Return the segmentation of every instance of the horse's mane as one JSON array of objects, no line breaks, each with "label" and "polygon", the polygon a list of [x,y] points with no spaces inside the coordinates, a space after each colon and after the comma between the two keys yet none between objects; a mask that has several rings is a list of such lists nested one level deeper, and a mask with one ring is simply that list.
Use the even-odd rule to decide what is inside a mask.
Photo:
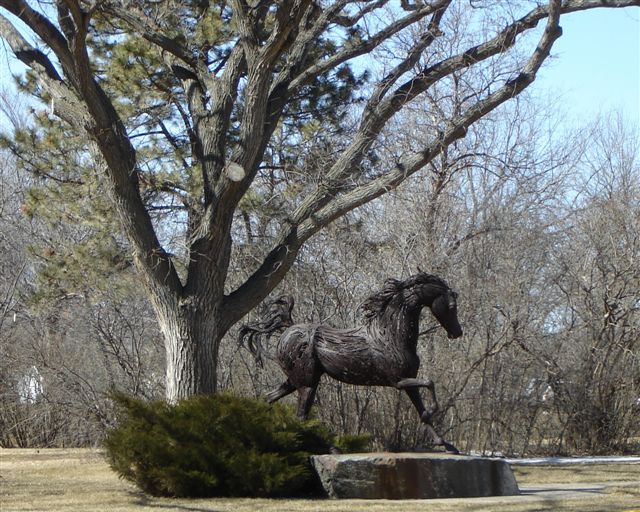
[{"label": "horse's mane", "polygon": [[404,290],[412,287],[418,284],[430,285],[439,290],[445,290],[449,288],[445,281],[437,276],[421,272],[419,273],[404,280],[400,280],[392,278],[386,280],[381,290],[373,294],[363,302],[360,308],[366,321],[370,321],[380,316],[387,308],[393,299]]}]

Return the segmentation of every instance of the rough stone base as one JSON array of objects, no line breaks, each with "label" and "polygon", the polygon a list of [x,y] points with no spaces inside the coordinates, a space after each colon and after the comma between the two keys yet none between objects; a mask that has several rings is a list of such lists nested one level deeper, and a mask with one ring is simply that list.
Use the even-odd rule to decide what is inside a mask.
[{"label": "rough stone base", "polygon": [[312,462],[329,497],[334,498],[396,499],[414,499],[518,495],[519,490],[510,466],[505,460],[434,453],[367,453],[362,454],[322,455],[312,457]]}]

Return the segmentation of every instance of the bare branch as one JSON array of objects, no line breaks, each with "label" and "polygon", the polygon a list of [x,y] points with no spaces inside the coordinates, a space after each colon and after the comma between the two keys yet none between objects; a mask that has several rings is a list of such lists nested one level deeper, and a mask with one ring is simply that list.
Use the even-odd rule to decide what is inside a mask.
[{"label": "bare branch", "polygon": [[260,60],[266,63],[272,64],[280,54],[286,42],[294,28],[300,25],[300,20],[304,14],[312,10],[307,9],[311,6],[311,0],[291,0],[282,4],[278,10],[275,17],[275,24],[268,39],[264,45],[260,50]]},{"label": "bare branch", "polygon": [[372,200],[397,186],[408,177],[421,169],[447,146],[466,135],[467,127],[506,101],[520,93],[534,81],[536,73],[549,54],[554,42],[559,38],[562,32],[559,26],[559,13],[560,0],[556,0],[551,3],[551,9],[547,25],[538,45],[520,73],[495,92],[477,103],[460,116],[452,120],[445,132],[434,137],[422,152],[408,156],[391,171],[334,199],[312,214],[309,210],[304,213],[308,216],[298,230],[299,237],[305,239],[321,227],[354,208]]},{"label": "bare branch", "polygon": [[51,98],[54,113],[80,130],[84,119],[88,119],[88,113],[86,108],[77,98],[74,90],[65,83],[52,62],[39,50],[30,45],[6,18],[0,15],[0,31],[17,58],[36,72],[39,77],[39,82],[42,87]]},{"label": "bare branch", "polygon": [[368,103],[368,108],[379,103],[389,90],[403,74],[409,71],[418,61],[424,50],[430,46],[433,42],[441,33],[439,26],[442,19],[451,2],[447,2],[434,13],[426,31],[415,44],[407,57],[398,64],[378,85],[372,95]]},{"label": "bare branch", "polygon": [[553,44],[562,33],[558,25],[560,0],[555,0],[552,4],[547,26],[537,47],[519,75],[505,84],[497,91],[475,105],[462,115],[452,121],[446,132],[434,138],[422,152],[407,157],[393,169],[382,176],[330,200],[333,193],[327,194],[327,187],[321,190],[326,194],[315,205],[322,204],[321,208],[314,208],[309,204],[298,209],[294,214],[291,225],[274,250],[270,252],[262,266],[249,278],[246,283],[226,298],[230,310],[240,308],[240,304],[257,304],[256,300],[262,294],[266,295],[277,283],[280,274],[284,275],[293,262],[298,249],[305,241],[319,230],[347,212],[378,197],[397,186],[409,176],[420,170],[447,146],[465,135],[467,127],[481,117],[516,95],[534,81],[535,74],[547,57]]},{"label": "bare branch", "polygon": [[[348,16],[340,14],[331,17],[331,22],[344,27],[351,27],[353,26],[366,15],[382,7],[387,4],[389,0],[378,0],[369,2],[365,7],[361,8],[357,14],[352,16]],[[335,13],[339,13],[342,8],[348,4],[354,2],[351,0],[344,0],[341,2],[337,2],[333,5],[339,9]]]},{"label": "bare branch", "polygon": [[64,37],[50,21],[41,14],[30,7],[27,3],[22,0],[0,0],[0,7],[2,7],[20,19],[52,49],[56,55],[65,73],[72,79],[74,78],[72,57],[67,42]]},{"label": "bare branch", "polygon": [[192,69],[197,69],[198,65],[196,58],[182,45],[175,39],[170,38],[164,35],[160,28],[154,26],[148,22],[148,17],[129,6],[126,8],[118,5],[114,2],[99,3],[98,4],[100,11],[106,14],[110,14],[130,26],[135,32],[148,41],[174,56]]},{"label": "bare branch", "polygon": [[314,77],[323,74],[356,57],[370,52],[388,39],[402,30],[431,14],[442,7],[451,0],[440,0],[432,4],[424,7],[390,24],[371,37],[358,44],[351,46],[347,45],[344,49],[333,56],[320,62],[314,64],[308,68],[292,81],[289,87],[290,90],[295,90],[307,83]]}]

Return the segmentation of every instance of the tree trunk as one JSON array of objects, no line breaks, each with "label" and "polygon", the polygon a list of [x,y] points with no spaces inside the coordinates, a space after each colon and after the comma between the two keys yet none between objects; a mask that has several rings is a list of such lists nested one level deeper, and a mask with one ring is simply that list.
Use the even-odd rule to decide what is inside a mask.
[{"label": "tree trunk", "polygon": [[192,301],[183,299],[179,301],[177,307],[162,307],[157,316],[164,337],[166,356],[166,398],[169,403],[175,403],[180,400],[196,395],[215,393],[217,388],[217,361],[220,342],[226,331],[221,328],[220,315],[220,304],[215,304],[210,301]]}]

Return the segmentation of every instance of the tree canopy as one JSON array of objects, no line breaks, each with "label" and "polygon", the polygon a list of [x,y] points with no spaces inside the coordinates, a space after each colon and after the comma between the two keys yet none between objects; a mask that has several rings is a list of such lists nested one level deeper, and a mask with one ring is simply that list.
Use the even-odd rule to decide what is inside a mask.
[{"label": "tree canopy", "polygon": [[[472,125],[530,86],[560,35],[562,14],[600,7],[638,6],[639,0],[594,0],[491,2],[386,0],[174,2],[59,0],[51,4],[1,0],[0,32],[16,57],[30,68],[22,85],[44,102],[38,125],[6,142],[19,155],[33,155],[26,167],[70,186],[91,184],[96,196],[89,203],[104,209],[101,192],[107,194],[147,289],[167,343],[167,396],[172,399],[215,390],[217,353],[222,336],[281,282],[306,241],[337,218],[391,190],[453,148]],[[392,127],[401,127],[404,114],[420,104],[425,128],[420,144],[403,150],[394,145]],[[242,261],[241,272],[231,258],[259,236],[268,248]],[[29,154],[20,150],[25,144],[32,145]],[[112,238],[114,251],[123,244]],[[106,256],[122,261],[112,250]]]}]

